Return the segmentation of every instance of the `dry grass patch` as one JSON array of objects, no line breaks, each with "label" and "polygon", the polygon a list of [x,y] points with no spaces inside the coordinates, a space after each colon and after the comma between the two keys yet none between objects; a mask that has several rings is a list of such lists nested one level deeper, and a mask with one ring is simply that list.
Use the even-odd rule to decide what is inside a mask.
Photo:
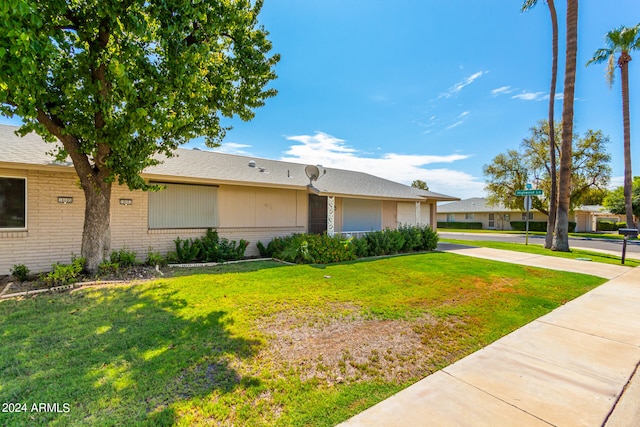
[{"label": "dry grass patch", "polygon": [[459,323],[441,319],[428,315],[423,315],[413,319],[375,319],[361,314],[361,309],[354,307],[347,311],[342,305],[337,311],[329,307],[326,312],[334,313],[341,312],[340,316],[322,317],[316,314],[288,312],[282,312],[261,321],[261,331],[270,338],[262,356],[287,370],[295,371],[303,381],[315,378],[324,381],[328,384],[349,383],[376,380],[405,382],[410,379],[423,377],[434,371],[442,364],[443,348],[448,348],[458,339]]}]

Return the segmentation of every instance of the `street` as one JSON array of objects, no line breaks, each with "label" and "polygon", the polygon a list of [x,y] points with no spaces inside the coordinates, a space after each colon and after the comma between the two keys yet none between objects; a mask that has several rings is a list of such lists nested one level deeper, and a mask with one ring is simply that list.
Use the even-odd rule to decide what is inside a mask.
[{"label": "street", "polygon": [[[524,244],[526,239],[524,234],[477,233],[453,232],[440,232],[439,230],[438,235],[442,238],[466,240],[477,240],[492,241]],[[585,238],[569,237],[570,248],[577,249],[577,248],[598,251],[603,251],[621,256],[622,252],[623,240],[591,238]],[[640,239],[630,239],[627,243],[627,250],[626,254],[627,258],[640,259]],[[543,245],[545,236],[541,235],[533,235],[529,234],[529,244]]]}]

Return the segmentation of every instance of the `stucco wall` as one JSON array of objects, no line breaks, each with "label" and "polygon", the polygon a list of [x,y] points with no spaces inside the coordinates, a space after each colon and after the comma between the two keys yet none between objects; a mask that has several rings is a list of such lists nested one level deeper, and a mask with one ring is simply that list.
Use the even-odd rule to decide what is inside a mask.
[{"label": "stucco wall", "polygon": [[[508,219],[504,219],[505,213],[494,213],[494,226],[489,228],[489,213],[473,213],[473,219],[465,219],[465,213],[454,213],[454,222],[482,222],[482,229],[511,230],[510,221],[522,221],[523,212],[510,212]],[[547,216],[538,211],[533,211],[533,219],[530,221],[547,221]],[[437,213],[437,221],[450,221],[449,216],[452,214],[441,213]]]}]

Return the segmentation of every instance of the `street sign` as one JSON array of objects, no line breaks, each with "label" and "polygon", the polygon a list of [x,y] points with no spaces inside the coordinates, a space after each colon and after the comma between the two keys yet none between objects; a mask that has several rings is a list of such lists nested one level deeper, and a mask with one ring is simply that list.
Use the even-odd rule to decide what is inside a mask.
[{"label": "street sign", "polygon": [[516,190],[515,195],[517,196],[521,196],[542,195],[543,191],[540,189],[530,189],[526,190]]},{"label": "street sign", "polygon": [[532,209],[532,200],[531,196],[525,196],[524,203],[525,210],[528,212]]}]

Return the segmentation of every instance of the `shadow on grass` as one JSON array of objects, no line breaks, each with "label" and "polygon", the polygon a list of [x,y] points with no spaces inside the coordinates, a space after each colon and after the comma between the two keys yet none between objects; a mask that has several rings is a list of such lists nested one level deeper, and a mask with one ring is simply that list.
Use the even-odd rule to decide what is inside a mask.
[{"label": "shadow on grass", "polygon": [[172,277],[180,277],[198,274],[216,274],[239,273],[253,272],[262,270],[288,266],[280,262],[267,260],[269,261],[251,261],[223,264],[217,266],[207,267],[171,268],[169,276]]},{"label": "shadow on grass", "polygon": [[[23,301],[5,301],[0,306],[0,402],[24,403],[27,411],[16,413],[0,413],[0,425],[172,425],[176,420],[176,403],[215,394],[223,395],[242,387],[256,386],[260,380],[242,376],[231,367],[234,360],[252,357],[258,349],[260,342],[231,336],[227,328],[231,321],[224,311],[212,310],[191,318],[183,316],[188,302],[175,296],[175,292],[160,285],[151,288],[133,287],[84,291],[68,294],[38,297]],[[56,404],[44,412],[32,412],[34,402]]]}]

